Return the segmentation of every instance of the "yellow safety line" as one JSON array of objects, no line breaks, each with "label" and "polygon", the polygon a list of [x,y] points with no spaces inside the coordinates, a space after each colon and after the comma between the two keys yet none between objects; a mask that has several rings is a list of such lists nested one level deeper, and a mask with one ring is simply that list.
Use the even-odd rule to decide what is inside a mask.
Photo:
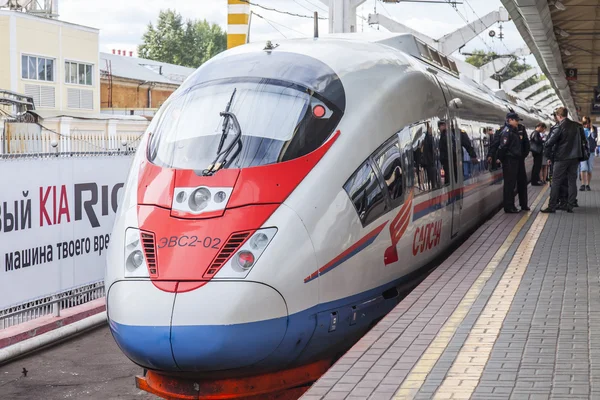
[{"label": "yellow safety line", "polygon": [[434,396],[435,399],[469,399],[477,386],[488,360],[505,318],[510,308],[539,237],[548,218],[547,214],[540,214],[536,218],[517,250],[508,267],[494,291],[485,308],[479,317],[442,384]]},{"label": "yellow safety line", "polygon": [[[431,371],[447,347],[458,328],[464,319],[486,283],[493,273],[516,238],[518,234],[531,215],[531,210],[523,216],[512,230],[486,267],[479,276],[461,301],[453,313],[443,326],[438,334],[421,357],[404,381],[396,393],[394,399],[413,399],[416,395],[424,383],[427,376]],[[548,187],[544,187],[530,208],[534,209],[542,199]]]}]

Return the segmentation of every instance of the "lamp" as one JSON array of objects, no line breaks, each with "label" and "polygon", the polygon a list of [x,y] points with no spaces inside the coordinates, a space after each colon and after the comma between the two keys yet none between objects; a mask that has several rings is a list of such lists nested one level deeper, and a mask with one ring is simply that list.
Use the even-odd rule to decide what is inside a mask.
[{"label": "lamp", "polygon": [[568,56],[572,55],[571,54],[571,52],[567,49],[563,49],[563,53]]},{"label": "lamp", "polygon": [[566,10],[566,6],[559,0],[557,0],[550,3],[550,4],[554,5],[557,9],[562,11]]},{"label": "lamp", "polygon": [[561,37],[565,37],[565,38],[570,36],[570,34],[566,31],[560,28],[557,28],[557,32]]}]

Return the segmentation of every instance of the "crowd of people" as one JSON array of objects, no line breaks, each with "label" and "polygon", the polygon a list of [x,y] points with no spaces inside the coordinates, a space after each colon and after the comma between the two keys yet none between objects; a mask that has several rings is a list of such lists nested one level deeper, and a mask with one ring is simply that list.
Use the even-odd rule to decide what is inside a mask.
[{"label": "crowd of people", "polygon": [[597,145],[598,133],[588,117],[583,117],[581,123],[570,120],[568,110],[564,107],[558,107],[553,114],[555,122],[547,134],[548,126],[541,121],[529,137],[525,128],[520,122],[520,117],[515,113],[507,113],[505,125],[495,132],[491,140],[487,157],[488,164],[502,166],[504,179],[504,194],[503,205],[505,213],[517,213],[521,211],[515,207],[514,200],[515,187],[517,189],[521,210],[528,211],[527,192],[527,177],[525,169],[525,159],[531,151],[534,161],[531,180],[533,186],[545,185],[551,180],[551,191],[548,207],[540,211],[544,213],[554,213],[558,210],[564,210],[570,213],[577,207],[577,182],[578,174],[581,181],[580,191],[589,191],[595,156],[599,156],[600,150]]}]

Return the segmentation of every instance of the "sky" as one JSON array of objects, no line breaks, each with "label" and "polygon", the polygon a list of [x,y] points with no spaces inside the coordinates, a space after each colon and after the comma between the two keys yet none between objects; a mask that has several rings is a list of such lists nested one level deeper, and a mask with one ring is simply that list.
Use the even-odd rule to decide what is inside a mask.
[{"label": "sky", "polygon": [[[155,22],[161,9],[173,8],[186,19],[205,19],[226,29],[227,13],[227,0],[171,0],[167,1],[153,0],[60,0],[59,7],[60,19],[67,21],[100,29],[100,43],[101,51],[110,52],[113,48],[135,52],[148,23]],[[358,10],[358,31],[378,30],[377,26],[370,26],[366,21],[369,13],[373,13],[376,6],[378,13],[392,18],[410,27],[436,39],[484,15],[501,7],[501,0],[457,0],[456,9],[448,4],[425,4],[404,2],[397,4],[383,3],[379,0],[367,0]],[[309,37],[313,34],[313,19],[292,16],[252,6],[252,11],[264,18],[253,16],[251,34],[251,41],[280,40],[284,38]],[[487,31],[469,43],[462,51],[469,52],[475,49],[492,50],[500,54],[504,54],[526,46],[512,22],[503,22],[504,41],[489,37]],[[251,2],[267,7],[302,15],[312,15],[312,11],[318,11],[320,16],[327,17],[327,6],[320,0],[251,0]],[[328,31],[328,20],[322,20],[319,27],[320,32],[324,37]],[[528,56],[526,61],[536,67],[534,56]],[[498,23],[491,28],[498,34]],[[459,54],[454,53],[455,58],[465,58]],[[386,31],[382,26],[378,29]]]}]

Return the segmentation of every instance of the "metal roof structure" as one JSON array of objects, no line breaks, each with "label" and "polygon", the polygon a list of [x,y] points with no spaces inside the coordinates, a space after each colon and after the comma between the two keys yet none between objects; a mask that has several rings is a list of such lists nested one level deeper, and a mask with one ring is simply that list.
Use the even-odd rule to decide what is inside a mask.
[{"label": "metal roof structure", "polygon": [[145,82],[159,83],[179,86],[187,77],[193,73],[196,69],[145,59],[100,52],[100,70],[107,70],[107,67],[110,63],[110,69],[112,77],[117,77]]},{"label": "metal roof structure", "polygon": [[[565,105],[576,118],[578,114],[590,114],[594,89],[598,84],[598,69],[600,65],[600,41],[596,39],[600,25],[600,19],[597,15],[600,5],[599,0],[501,0],[523,38],[535,56],[540,67],[548,78],[549,82],[556,91],[561,103]],[[565,68],[578,68],[578,76],[576,81],[566,80]]]}]

